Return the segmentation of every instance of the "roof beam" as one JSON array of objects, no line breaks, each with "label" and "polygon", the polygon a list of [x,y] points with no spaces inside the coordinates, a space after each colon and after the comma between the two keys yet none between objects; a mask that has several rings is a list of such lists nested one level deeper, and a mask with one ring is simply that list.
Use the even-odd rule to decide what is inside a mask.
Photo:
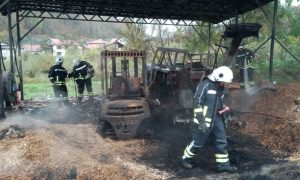
[{"label": "roof beam", "polygon": [[7,4],[9,0],[5,0],[4,2],[0,4],[0,9]]}]

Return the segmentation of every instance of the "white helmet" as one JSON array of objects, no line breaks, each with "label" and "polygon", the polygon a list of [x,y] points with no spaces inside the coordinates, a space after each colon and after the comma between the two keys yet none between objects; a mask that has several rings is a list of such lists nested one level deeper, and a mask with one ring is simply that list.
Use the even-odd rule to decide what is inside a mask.
[{"label": "white helmet", "polygon": [[80,59],[76,58],[74,59],[73,60],[73,66],[78,66],[80,63]]},{"label": "white helmet", "polygon": [[62,56],[58,56],[55,60],[55,63],[58,65],[63,63],[63,57]]},{"label": "white helmet", "polygon": [[209,75],[208,76],[209,79],[215,82],[215,81],[219,82],[223,82],[228,83],[232,82],[233,77],[233,73],[231,69],[225,66],[221,66],[213,70],[213,72]]}]

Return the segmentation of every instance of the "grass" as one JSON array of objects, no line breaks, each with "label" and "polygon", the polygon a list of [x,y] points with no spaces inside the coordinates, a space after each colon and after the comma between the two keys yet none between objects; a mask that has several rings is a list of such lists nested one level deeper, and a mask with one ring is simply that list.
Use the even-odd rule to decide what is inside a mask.
[{"label": "grass", "polygon": [[[273,66],[273,80],[280,83],[286,83],[300,81],[299,71],[300,67],[300,63],[296,61],[292,60],[286,61],[282,61],[276,60],[278,61],[274,61]],[[263,77],[268,78],[269,76],[269,63],[265,61],[257,64],[255,64],[256,72],[256,77]]]},{"label": "grass", "polygon": [[[54,93],[53,91],[52,84],[49,82],[37,82],[27,83],[25,81],[24,86],[24,99],[26,100],[39,98],[54,97]],[[69,96],[70,97],[74,97],[76,96],[75,89],[74,81],[73,80],[69,80],[68,82],[67,80],[67,85]],[[92,83],[94,95],[99,95],[101,92],[101,86],[100,81],[93,81]],[[85,88],[84,94],[87,95],[87,92]]]}]

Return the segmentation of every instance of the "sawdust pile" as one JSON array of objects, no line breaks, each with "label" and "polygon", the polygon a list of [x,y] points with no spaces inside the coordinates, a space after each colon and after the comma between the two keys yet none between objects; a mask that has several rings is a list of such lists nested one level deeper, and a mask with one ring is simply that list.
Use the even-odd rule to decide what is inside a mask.
[{"label": "sawdust pile", "polygon": [[233,122],[232,127],[240,132],[240,133],[254,137],[262,144],[269,148],[272,152],[281,154],[288,155],[294,152],[300,151],[300,130],[299,132],[300,124],[300,112],[294,111],[295,106],[294,99],[300,98],[300,84],[293,83],[289,84],[277,84],[275,92],[265,89],[260,91],[256,94],[251,96],[247,95],[244,90],[238,90],[232,91],[231,96],[232,99],[230,103],[233,109],[238,110],[235,114],[237,119]]},{"label": "sawdust pile", "polygon": [[130,148],[125,149],[119,148],[118,142],[101,138],[96,132],[96,126],[91,124],[51,124],[36,128],[27,128],[25,137],[21,138],[7,139],[0,140],[0,179],[90,179],[154,179],[166,179],[169,175],[166,173],[146,166],[146,165],[137,163],[129,157]]}]

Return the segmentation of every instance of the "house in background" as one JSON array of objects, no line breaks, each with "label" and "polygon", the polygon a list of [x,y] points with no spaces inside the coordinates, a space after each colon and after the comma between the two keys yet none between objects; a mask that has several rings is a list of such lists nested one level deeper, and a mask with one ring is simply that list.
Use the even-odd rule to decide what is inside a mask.
[{"label": "house in background", "polygon": [[72,40],[62,40],[64,41],[54,38],[49,38],[48,42],[47,43],[47,49],[51,51],[53,56],[65,56],[67,49],[71,47],[77,48],[78,50],[82,50],[82,46],[77,42]]},{"label": "house in background", "polygon": [[10,57],[10,48],[8,44],[2,43],[0,41],[2,54],[4,60],[8,60]]},{"label": "house in background", "polygon": [[38,54],[42,52],[42,48],[41,45],[26,44],[24,45],[23,46],[23,52],[25,53],[34,54]]},{"label": "house in background", "polygon": [[84,48],[87,49],[97,49],[104,48],[104,47],[107,42],[102,39],[96,39],[98,40],[93,40],[85,42],[83,45]]},{"label": "house in background", "polygon": [[108,50],[122,50],[122,49],[125,45],[126,44],[126,40],[123,38],[112,38],[110,41],[105,44],[104,48]]}]

